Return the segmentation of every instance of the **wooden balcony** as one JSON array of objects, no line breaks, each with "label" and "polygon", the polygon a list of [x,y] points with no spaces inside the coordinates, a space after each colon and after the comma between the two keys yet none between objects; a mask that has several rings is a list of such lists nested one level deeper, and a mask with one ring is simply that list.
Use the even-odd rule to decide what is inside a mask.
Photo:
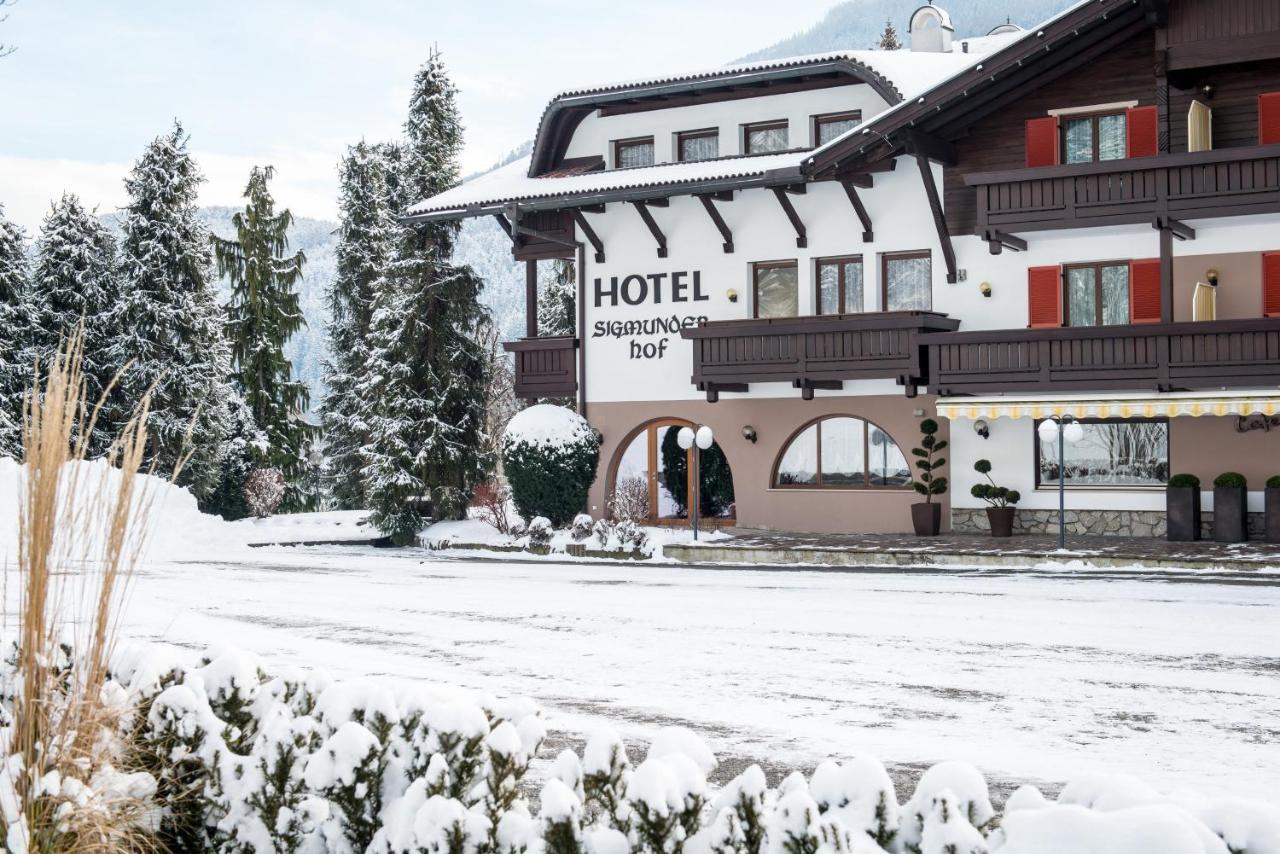
[{"label": "wooden balcony", "polygon": [[998,330],[926,335],[921,338],[928,351],[929,391],[943,395],[1090,390],[1154,390],[1161,391],[1272,387],[1280,385],[1280,318],[1253,319],[1079,328]]},{"label": "wooden balcony", "polygon": [[708,322],[682,331],[681,336],[693,342],[693,381],[713,403],[721,391],[746,391],[751,383],[784,382],[802,390],[802,396],[810,400],[814,389],[839,389],[845,380],[894,378],[912,396],[927,381],[920,337],[925,332],[954,331],[960,322],[939,313],[912,311]]},{"label": "wooden balcony", "polygon": [[1160,156],[967,175],[964,181],[977,192],[977,233],[990,238],[991,232],[1018,232],[1129,223],[1151,223],[1157,216],[1184,219],[1263,213],[1280,210],[1280,144]]},{"label": "wooden balcony", "polygon": [[515,385],[514,392],[516,397],[526,399],[574,397],[577,393],[578,387],[576,362],[579,342],[575,336],[527,338],[503,344],[504,349],[514,354]]}]

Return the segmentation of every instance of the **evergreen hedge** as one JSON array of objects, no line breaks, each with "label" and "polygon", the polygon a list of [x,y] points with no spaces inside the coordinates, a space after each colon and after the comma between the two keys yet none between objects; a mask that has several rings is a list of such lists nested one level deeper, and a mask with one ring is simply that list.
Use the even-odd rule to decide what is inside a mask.
[{"label": "evergreen hedge", "polygon": [[517,511],[524,519],[544,517],[557,527],[566,526],[585,507],[589,489],[595,479],[599,456],[599,437],[585,420],[571,410],[548,404],[538,404],[517,414],[508,426],[502,445],[503,467]]}]

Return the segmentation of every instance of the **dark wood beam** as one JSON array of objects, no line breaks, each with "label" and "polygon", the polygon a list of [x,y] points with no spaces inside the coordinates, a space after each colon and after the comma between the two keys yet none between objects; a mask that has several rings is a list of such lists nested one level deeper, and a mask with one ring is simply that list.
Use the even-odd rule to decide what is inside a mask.
[{"label": "dark wood beam", "polygon": [[839,380],[798,379],[792,381],[792,386],[801,390],[801,395],[803,400],[814,400],[814,389],[838,391],[843,389],[843,382]]},{"label": "dark wood beam", "polygon": [[874,185],[874,179],[872,174],[868,173],[850,175],[844,182],[855,187],[866,189],[871,189]]},{"label": "dark wood beam", "polygon": [[668,255],[667,241],[665,236],[654,219],[648,208],[651,203],[646,201],[637,201],[632,203],[657,243],[657,256],[665,259]]},{"label": "dark wood beam", "polygon": [[807,193],[807,185],[805,184],[786,185],[784,188],[786,192],[795,195],[803,195]]},{"label": "dark wood beam", "polygon": [[842,185],[853,208],[863,228],[862,238],[863,242],[872,242],[874,238],[872,219],[857,191],[855,183],[845,181]]},{"label": "dark wood beam", "polygon": [[908,130],[906,134],[907,152],[918,157],[923,157],[953,167],[959,159],[954,145],[937,137],[915,130]]},{"label": "dark wood beam", "polygon": [[776,187],[772,190],[775,196],[794,229],[796,233],[796,244],[798,248],[807,248],[807,232],[804,224],[787,194],[786,190],[780,187]]},{"label": "dark wood beam", "polygon": [[699,194],[698,198],[710,218],[723,238],[723,250],[726,254],[735,252],[732,232],[715,206],[712,196]]},{"label": "dark wood beam", "polygon": [[594,258],[597,263],[601,263],[605,262],[606,258],[604,247],[602,242],[594,230],[584,216],[582,209],[575,209],[571,212],[577,226],[591,244],[594,250]]},{"label": "dark wood beam", "polygon": [[606,212],[606,206],[603,202],[596,204],[590,204],[579,206],[575,210],[587,213],[602,214]]},{"label": "dark wood beam", "polygon": [[703,384],[703,389],[706,393],[708,403],[718,403],[720,392],[746,393],[749,389],[748,383],[738,383],[730,382],[726,383],[718,382],[707,382]]},{"label": "dark wood beam", "polygon": [[526,269],[525,296],[526,300],[526,338],[538,338],[538,318],[537,309],[538,295],[537,291],[538,279],[537,261],[533,260],[525,261]]},{"label": "dark wood beam", "polygon": [[1173,248],[1173,232],[1170,228],[1163,228],[1158,229],[1159,239],[1160,281],[1161,303],[1161,323],[1172,323],[1174,319],[1174,293]]},{"label": "dark wood beam", "polygon": [[714,201],[729,202],[733,201],[735,197],[733,189],[701,194],[714,200]]},{"label": "dark wood beam", "polygon": [[1192,240],[1196,239],[1196,232],[1194,228],[1179,220],[1166,216],[1157,216],[1152,224],[1154,228],[1170,231],[1174,237],[1180,240]]},{"label": "dark wood beam", "polygon": [[988,229],[983,233],[983,238],[989,245],[990,254],[995,255],[1001,254],[1003,248],[1009,248],[1015,251],[1027,251],[1027,241],[1023,239],[996,229]]},{"label": "dark wood beam", "polygon": [[942,207],[941,201],[929,158],[925,155],[917,154],[915,158],[921,175],[921,179],[925,189],[947,270],[947,282],[953,284],[959,281],[955,254]]},{"label": "dark wood beam", "polygon": [[509,238],[514,240],[514,236],[511,225],[507,218],[502,213],[496,213],[492,216]]},{"label": "dark wood beam", "polygon": [[652,207],[657,207],[664,208],[669,207],[670,203],[669,197],[660,197],[656,198],[643,200],[645,204]]}]

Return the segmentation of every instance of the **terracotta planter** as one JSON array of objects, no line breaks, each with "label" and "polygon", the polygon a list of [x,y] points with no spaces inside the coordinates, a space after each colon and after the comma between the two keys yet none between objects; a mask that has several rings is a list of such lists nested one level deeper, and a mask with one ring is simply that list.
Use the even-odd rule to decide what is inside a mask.
[{"label": "terracotta planter", "polygon": [[1280,487],[1267,487],[1265,491],[1265,534],[1267,542],[1280,543]]},{"label": "terracotta planter", "polygon": [[1015,511],[1015,507],[988,507],[986,511],[989,521],[992,537],[1007,538],[1012,536]]},{"label": "terracotta planter", "polygon": [[1167,539],[1171,541],[1192,541],[1199,540],[1201,536],[1201,491],[1199,487],[1168,487],[1166,494]]},{"label": "terracotta planter", "polygon": [[1215,541],[1226,543],[1246,542],[1248,538],[1247,517],[1247,489],[1242,487],[1214,487],[1214,500],[1213,535]]},{"label": "terracotta planter", "polygon": [[916,536],[936,536],[940,533],[941,513],[941,503],[923,502],[911,504],[911,511],[914,530]]}]

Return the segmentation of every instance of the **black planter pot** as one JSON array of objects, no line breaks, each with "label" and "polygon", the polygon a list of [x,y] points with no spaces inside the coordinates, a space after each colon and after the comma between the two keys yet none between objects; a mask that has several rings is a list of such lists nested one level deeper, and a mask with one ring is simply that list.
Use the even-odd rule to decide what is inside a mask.
[{"label": "black planter pot", "polygon": [[1266,487],[1265,492],[1265,534],[1267,542],[1280,543],[1280,487]]},{"label": "black planter pot", "polygon": [[1226,543],[1246,542],[1248,538],[1247,517],[1247,489],[1242,487],[1214,487],[1214,500],[1213,535],[1215,541]]},{"label": "black planter pot", "polygon": [[1007,538],[1012,536],[1015,507],[988,507],[986,511],[989,521],[992,537]]},{"label": "black planter pot", "polygon": [[1167,539],[1171,541],[1192,541],[1199,540],[1201,536],[1201,491],[1199,487],[1167,487]]},{"label": "black planter pot", "polygon": [[911,509],[914,531],[916,536],[936,536],[940,533],[941,511],[941,504],[932,502],[912,503]]}]

